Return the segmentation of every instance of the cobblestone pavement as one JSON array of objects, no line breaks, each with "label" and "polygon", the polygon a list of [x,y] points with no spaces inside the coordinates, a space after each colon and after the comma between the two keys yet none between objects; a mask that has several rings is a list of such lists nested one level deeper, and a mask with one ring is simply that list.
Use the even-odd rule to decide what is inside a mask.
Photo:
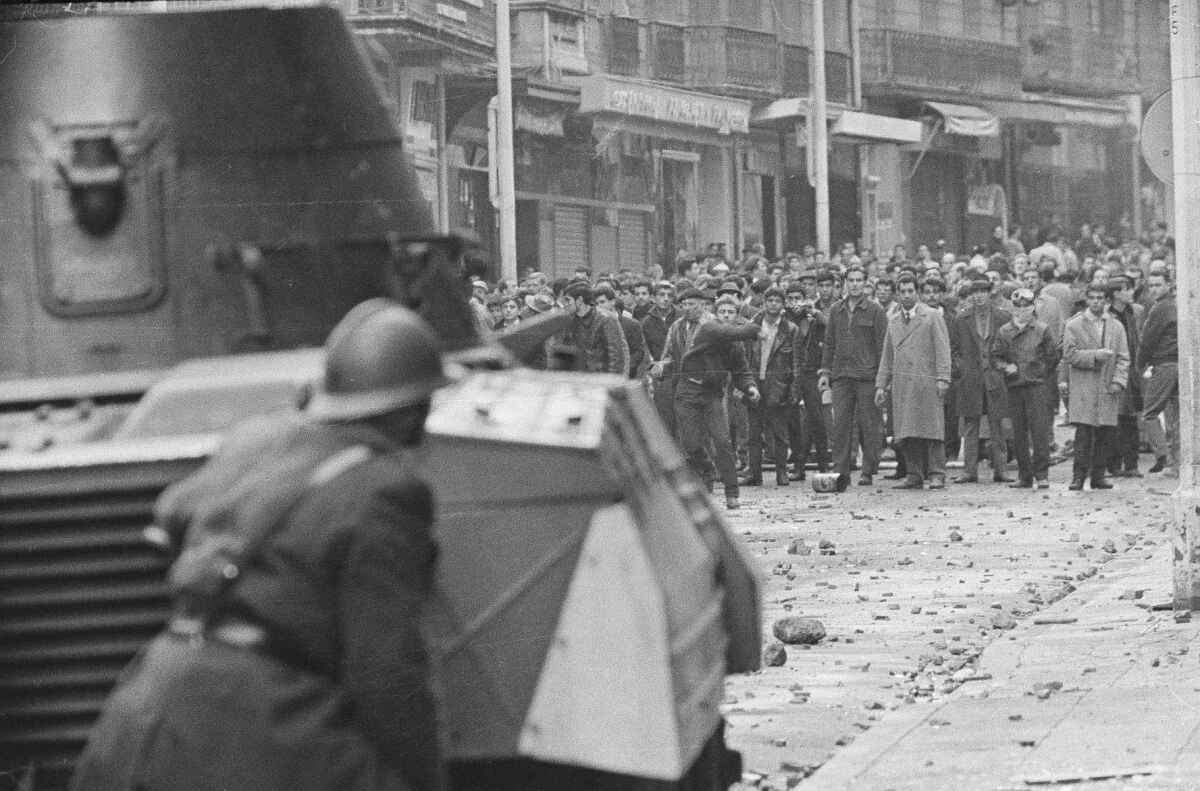
[{"label": "cobblestone pavement", "polygon": [[944,491],[893,491],[889,480],[831,495],[815,494],[806,482],[742,490],[742,510],[729,513],[730,524],[760,565],[763,582],[763,645],[773,643],[772,624],[786,615],[812,617],[823,622],[828,635],[815,646],[787,645],[783,664],[727,680],[724,710],[729,723],[728,740],[745,758],[744,788],[788,788],[799,784],[838,751],[901,709],[931,705],[962,686],[987,682],[976,668],[981,650],[1053,603],[1106,578],[1105,566],[1115,559],[1149,556],[1165,544],[1172,481],[1153,474],[1141,479],[1117,479],[1111,491],[1068,492],[1069,462],[1052,467],[1050,490],[1015,490],[991,481],[991,470],[982,466],[979,484],[949,484]]}]

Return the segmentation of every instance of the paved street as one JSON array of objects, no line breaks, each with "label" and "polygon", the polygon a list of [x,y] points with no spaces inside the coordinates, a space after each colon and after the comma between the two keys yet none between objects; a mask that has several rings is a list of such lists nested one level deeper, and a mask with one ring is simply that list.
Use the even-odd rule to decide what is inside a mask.
[{"label": "paved street", "polygon": [[[982,484],[951,485],[943,492],[893,492],[887,480],[838,495],[815,495],[807,484],[745,489],[742,509],[729,520],[761,565],[764,582],[764,645],[774,640],[770,630],[776,619],[793,614],[821,619],[828,633],[818,646],[788,646],[786,663],[728,681],[726,702],[731,744],[745,755],[745,787],[783,788],[802,783],[804,788],[995,788],[954,779],[942,787],[922,778],[943,760],[961,772],[973,765],[970,753],[991,741],[986,728],[994,728],[996,744],[1016,744],[1002,728],[1012,721],[986,722],[959,716],[947,719],[943,733],[966,738],[970,745],[950,738],[914,746],[905,769],[914,785],[898,785],[886,765],[874,776],[858,774],[874,755],[903,746],[904,723],[927,722],[936,731],[943,726],[928,714],[949,702],[979,699],[995,692],[996,681],[1016,664],[1001,657],[1002,647],[1029,628],[1052,632],[1071,626],[1046,615],[1050,606],[1068,607],[1113,584],[1115,568],[1132,569],[1151,576],[1140,599],[1126,602],[1136,617],[1145,617],[1149,604],[1169,601],[1170,571],[1166,525],[1172,481],[1156,476],[1119,480],[1111,492],[1067,492],[1068,463],[1052,467],[1050,491],[1014,490],[990,482],[990,470],[981,469]],[[1050,664],[1071,667],[1076,659],[1060,649]],[[1043,700],[1026,678],[1031,700]],[[1109,713],[1109,720],[1120,725],[1125,715]],[[1170,612],[1153,614],[1172,624]],[[1042,667],[1048,683],[1057,675]]]}]

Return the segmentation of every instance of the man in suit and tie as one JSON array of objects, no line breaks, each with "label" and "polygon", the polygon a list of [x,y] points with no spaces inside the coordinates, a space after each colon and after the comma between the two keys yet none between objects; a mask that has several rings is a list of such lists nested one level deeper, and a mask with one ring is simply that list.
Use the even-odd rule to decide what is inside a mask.
[{"label": "man in suit and tie", "polygon": [[875,405],[883,409],[890,393],[895,437],[899,440],[906,460],[906,478],[892,488],[903,489],[921,489],[927,480],[931,490],[945,487],[945,435],[943,402],[949,389],[951,373],[951,356],[948,330],[941,315],[918,301],[916,278],[906,273],[896,281],[898,309],[889,320],[876,380]]},{"label": "man in suit and tie", "polygon": [[770,436],[775,465],[776,482],[778,486],[789,486],[787,463],[789,443],[788,417],[798,398],[798,357],[797,328],[784,314],[785,293],[776,286],[763,292],[763,312],[751,322],[758,327],[757,338],[747,344],[749,368],[755,378],[760,397],[757,403],[749,403],[749,472],[740,484],[748,486],[762,486],[762,458],[765,435]]}]

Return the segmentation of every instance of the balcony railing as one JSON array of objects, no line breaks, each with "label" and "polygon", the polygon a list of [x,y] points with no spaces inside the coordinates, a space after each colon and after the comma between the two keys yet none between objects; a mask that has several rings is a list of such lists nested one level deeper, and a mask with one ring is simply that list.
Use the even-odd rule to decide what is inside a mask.
[{"label": "balcony railing", "polygon": [[862,77],[864,88],[869,89],[873,86],[911,88],[993,95],[1015,95],[1021,91],[1021,63],[1019,46],[885,28],[863,28],[860,33],[862,60]]},{"label": "balcony railing", "polygon": [[487,48],[493,48],[495,40],[495,4],[488,2],[453,0],[351,0],[350,21],[359,24],[390,23],[398,21],[410,22],[431,31],[440,38],[447,36],[457,37],[466,42]]},{"label": "balcony railing", "polygon": [[1136,92],[1138,88],[1138,63],[1133,48],[1116,45],[1104,35],[1062,26],[1046,26],[1028,32],[1026,36],[1022,77],[1024,87],[1029,90],[1057,90],[1096,95],[1107,95]]},{"label": "balcony railing", "polygon": [[780,49],[774,34],[721,26],[689,28],[690,46],[687,82],[691,87],[750,96],[777,96],[781,90]]}]

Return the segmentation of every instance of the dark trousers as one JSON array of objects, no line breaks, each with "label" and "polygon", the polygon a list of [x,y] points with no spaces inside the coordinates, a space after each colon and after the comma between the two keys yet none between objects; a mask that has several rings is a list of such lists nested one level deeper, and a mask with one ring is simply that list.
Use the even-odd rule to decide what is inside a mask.
[{"label": "dark trousers", "polygon": [[792,444],[792,458],[798,464],[803,465],[811,447],[815,452],[818,469],[825,470],[830,464],[829,441],[821,398],[821,392],[817,385],[817,374],[810,372],[801,372],[800,388],[804,404],[803,409],[792,408],[789,418],[789,427]]},{"label": "dark trousers", "polygon": [[832,381],[834,421],[834,469],[841,475],[849,475],[853,453],[854,428],[858,426],[863,459],[861,472],[864,476],[877,474],[882,432],[882,421],[880,409],[874,405],[875,386],[873,380],[856,380],[843,378]]},{"label": "dark trousers", "polygon": [[1048,480],[1048,473],[1053,416],[1045,392],[1045,383],[1008,387],[1008,405],[1014,433],[1013,442],[1020,481]]},{"label": "dark trousers", "polygon": [[917,437],[906,437],[899,441],[906,464],[906,475],[909,479],[922,482],[933,477],[945,478],[946,467],[945,440]]},{"label": "dark trousers", "polygon": [[1106,469],[1116,431],[1116,426],[1098,426],[1076,423],[1075,428],[1073,478],[1080,481],[1091,475],[1094,479],[1103,477]]},{"label": "dark trousers", "polygon": [[673,377],[668,375],[653,381],[653,401],[660,418],[672,437],[677,437],[675,413],[675,389]]},{"label": "dark trousers", "polygon": [[739,492],[736,469],[730,437],[728,416],[722,392],[709,393],[685,380],[677,385],[675,397],[675,414],[681,447],[692,469],[707,483],[713,479],[713,460],[710,460],[707,448],[711,446],[717,470],[724,486],[726,497],[737,497]]},{"label": "dark trousers", "polygon": [[[773,456],[777,476],[787,476],[787,462],[789,442],[789,412],[795,411],[795,407],[787,405],[775,405],[767,406],[761,401],[756,404],[748,404],[749,420],[748,448],[749,456],[749,477],[761,479],[764,442]],[[761,380],[759,386],[761,393],[763,386]]]},{"label": "dark trousers", "polygon": [[1136,471],[1138,467],[1139,430],[1140,416],[1136,414],[1129,415],[1122,414],[1118,416],[1115,439],[1108,462],[1108,469],[1110,473],[1117,473],[1123,469],[1129,471]]}]

